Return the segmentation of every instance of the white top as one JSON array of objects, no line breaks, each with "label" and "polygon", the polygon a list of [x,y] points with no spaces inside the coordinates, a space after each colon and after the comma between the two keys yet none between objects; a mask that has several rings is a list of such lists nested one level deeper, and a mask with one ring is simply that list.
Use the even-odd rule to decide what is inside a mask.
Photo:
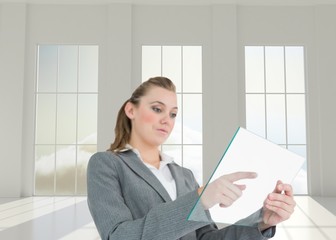
[{"label": "white top", "polygon": [[151,171],[158,179],[164,187],[170,196],[172,200],[175,200],[177,196],[176,186],[175,179],[174,179],[168,166],[166,165],[173,162],[173,158],[161,152],[160,153],[161,158],[160,165],[159,169],[143,161],[139,151],[131,146],[131,145],[127,144],[125,149],[121,151],[130,150],[132,150],[139,158]]}]

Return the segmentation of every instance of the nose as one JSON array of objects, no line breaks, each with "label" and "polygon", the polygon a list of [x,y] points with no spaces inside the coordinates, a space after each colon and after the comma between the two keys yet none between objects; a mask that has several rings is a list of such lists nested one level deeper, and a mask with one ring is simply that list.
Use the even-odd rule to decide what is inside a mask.
[{"label": "nose", "polygon": [[171,123],[172,119],[171,117],[170,119],[170,114],[164,114],[161,119],[160,122],[162,124],[166,124],[166,125]]},{"label": "nose", "polygon": [[162,117],[160,121],[161,124],[167,124],[168,122],[168,117],[169,116],[166,115],[162,116]]}]

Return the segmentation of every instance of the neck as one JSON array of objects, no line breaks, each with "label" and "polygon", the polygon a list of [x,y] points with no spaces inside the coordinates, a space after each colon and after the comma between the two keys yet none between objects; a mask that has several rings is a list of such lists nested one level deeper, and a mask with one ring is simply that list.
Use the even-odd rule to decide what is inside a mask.
[{"label": "neck", "polygon": [[160,164],[160,155],[159,150],[157,146],[151,146],[141,145],[130,142],[130,144],[131,146],[139,151],[142,159],[144,162],[149,164],[157,168],[159,168]]},{"label": "neck", "polygon": [[158,150],[157,149],[154,151],[143,151],[139,150],[143,161],[159,169],[160,165],[160,155]]}]

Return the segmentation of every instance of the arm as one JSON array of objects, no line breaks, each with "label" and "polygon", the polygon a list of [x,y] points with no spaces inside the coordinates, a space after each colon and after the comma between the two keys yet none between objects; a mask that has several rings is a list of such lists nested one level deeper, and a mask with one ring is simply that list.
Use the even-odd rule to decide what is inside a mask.
[{"label": "arm", "polygon": [[[248,217],[239,221],[233,225],[224,228],[218,231],[216,226],[206,226],[199,230],[198,231],[199,239],[209,240],[212,239],[233,239],[237,240],[250,239],[267,239],[274,236],[275,232],[275,228],[264,224],[263,218],[264,214],[261,209]],[[214,205],[219,203],[223,207],[229,207],[235,200],[241,196],[241,191],[245,189],[245,186],[235,184],[234,182],[242,178],[253,178],[254,176],[247,172],[238,172],[227,175],[224,175],[214,181],[215,182],[210,183],[204,191],[202,197],[202,203],[205,208],[210,208]]]},{"label": "arm", "polygon": [[262,221],[262,214],[263,216],[262,209],[245,218],[234,224],[218,230],[216,226],[212,225],[203,227],[197,231],[198,235],[198,239],[203,240],[213,240],[224,239],[245,240],[253,239],[256,240],[265,240],[270,238],[275,235],[275,227],[271,227],[262,231],[259,227],[259,225]]},{"label": "arm", "polygon": [[[161,203],[150,209],[144,217],[138,219],[134,219],[130,210],[124,200],[117,169],[112,160],[104,155],[97,153],[90,159],[87,172],[88,188],[88,203],[90,211],[102,239],[126,239],[130,240],[141,239],[154,239],[167,240],[180,238],[188,233],[208,224],[208,223],[195,222],[187,221],[186,218],[197,200],[198,195],[196,190],[178,198],[174,201],[170,202]],[[146,199],[133,199],[136,201],[146,201]]]},{"label": "arm", "polygon": [[[197,239],[204,240],[218,240],[222,239],[235,240],[247,240],[251,239],[260,240],[264,240],[274,236],[275,232],[275,227],[269,228],[264,230],[259,228],[259,225],[262,221],[262,210],[259,210],[246,218],[239,221],[237,223],[218,230],[216,224],[212,223],[197,230],[196,231],[197,235]],[[225,198],[226,193],[228,192],[227,189],[234,189],[226,180],[233,181],[238,178],[254,177],[254,174],[243,172],[239,172],[231,174],[225,176],[225,175],[218,179],[219,181],[215,181],[211,183],[206,187],[209,189],[214,187],[215,191],[211,191],[206,192],[206,195],[203,195],[202,204],[197,205],[202,206],[205,208],[210,207],[215,204],[213,203],[219,204],[223,207],[228,207],[234,200],[242,194],[236,194],[236,197],[230,194],[231,198]],[[203,191],[203,187],[200,188],[194,179],[195,184],[195,188],[198,188],[198,194],[201,195]],[[235,184],[236,188],[241,190],[241,191],[245,189],[244,186]],[[222,191],[222,196],[216,196],[216,192]],[[209,211],[205,211],[206,213],[210,215]],[[239,192],[237,189],[235,192]]]}]

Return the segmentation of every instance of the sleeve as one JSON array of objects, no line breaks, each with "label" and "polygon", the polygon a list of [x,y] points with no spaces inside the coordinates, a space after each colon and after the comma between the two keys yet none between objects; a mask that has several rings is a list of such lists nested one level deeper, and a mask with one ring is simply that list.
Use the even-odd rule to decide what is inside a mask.
[{"label": "sleeve", "polygon": [[174,201],[159,204],[150,210],[143,218],[137,219],[133,219],[132,214],[124,201],[119,182],[118,173],[117,169],[112,160],[103,154],[97,153],[91,157],[88,165],[87,174],[88,198],[88,205],[95,224],[102,239],[118,240],[122,239],[133,240],[144,240],[155,239],[166,240],[177,239],[209,223],[203,222],[192,222],[185,219],[188,215],[198,198],[197,190],[190,192],[183,196],[179,197]]},{"label": "sleeve", "polygon": [[198,239],[203,240],[231,239],[240,240],[247,240],[251,239],[260,240],[266,240],[273,237],[275,234],[275,227],[269,228],[261,232],[258,227],[258,223],[261,221],[261,217],[262,211],[260,210],[256,212],[232,225],[230,225],[217,231],[216,226],[211,225],[203,227],[197,230],[198,235]]}]

